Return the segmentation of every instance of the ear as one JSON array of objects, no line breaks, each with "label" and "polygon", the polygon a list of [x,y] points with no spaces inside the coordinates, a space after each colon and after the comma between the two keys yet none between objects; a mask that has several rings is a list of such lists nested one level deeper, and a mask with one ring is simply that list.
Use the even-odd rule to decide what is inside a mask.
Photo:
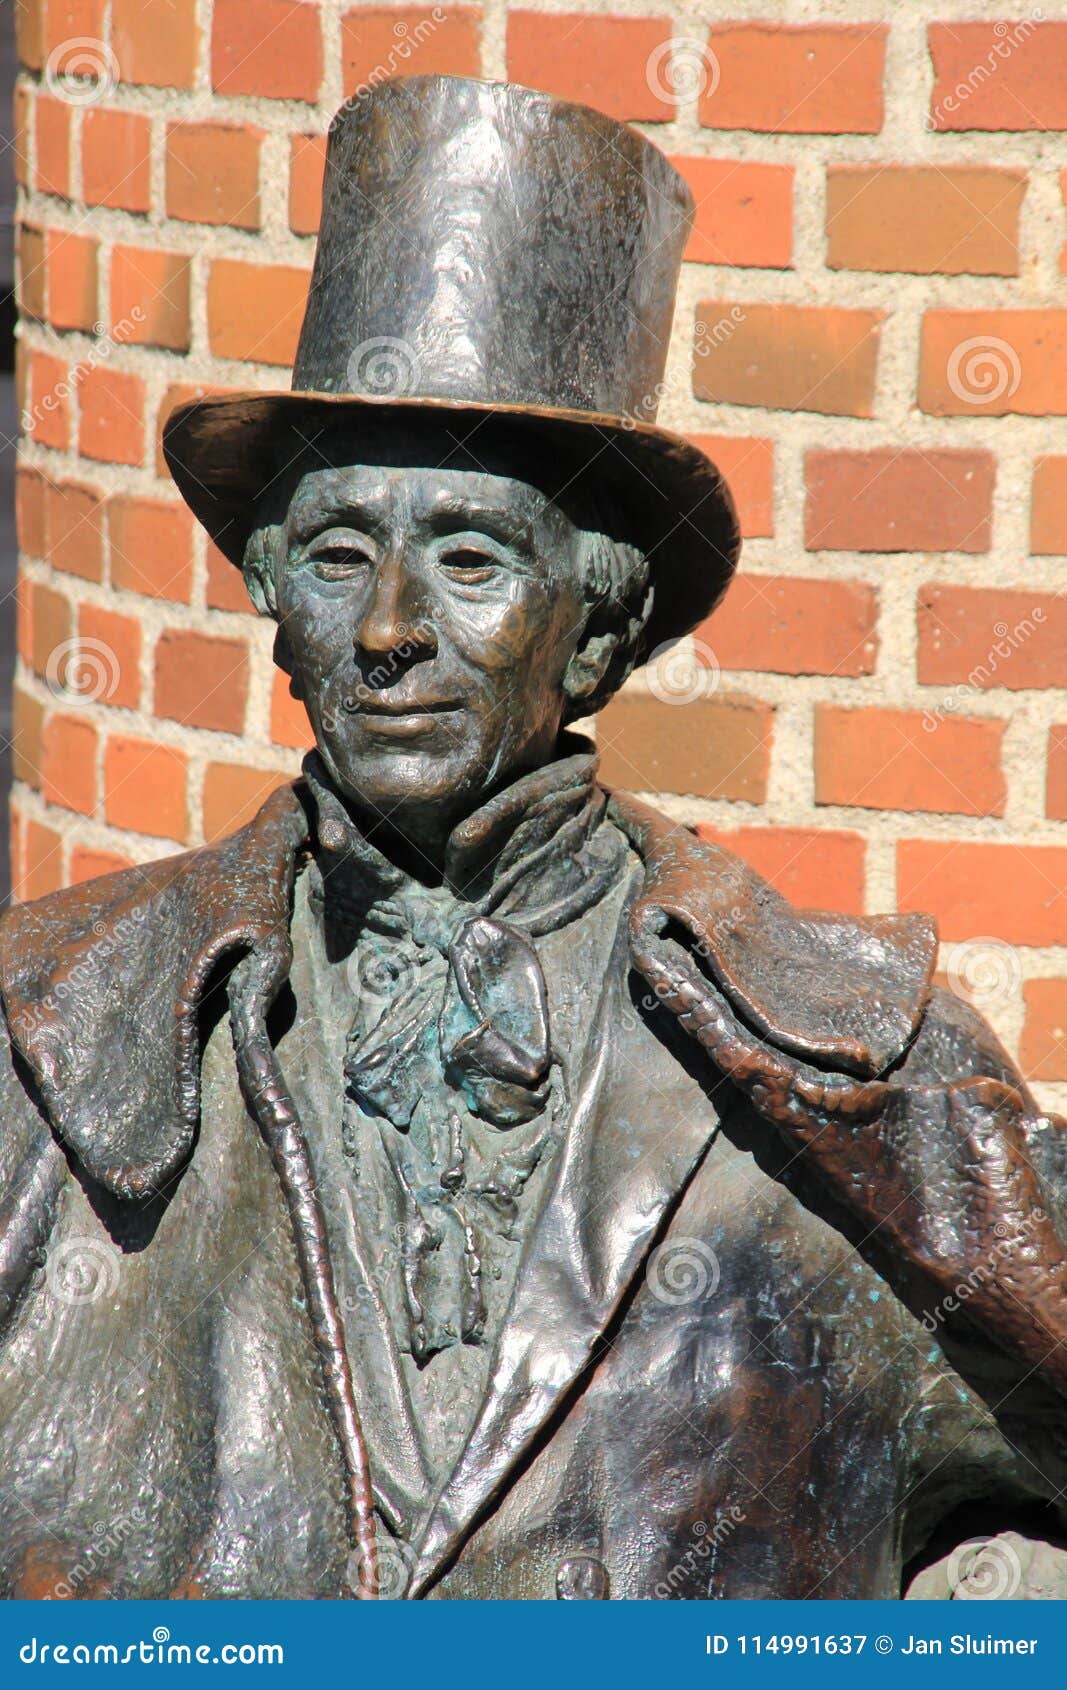
[{"label": "ear", "polygon": [[601,687],[618,643],[617,631],[608,631],[597,625],[600,620],[597,611],[593,610],[588,617],[577,647],[568,664],[563,679],[563,688],[568,697],[575,705],[579,705],[593,696]]}]

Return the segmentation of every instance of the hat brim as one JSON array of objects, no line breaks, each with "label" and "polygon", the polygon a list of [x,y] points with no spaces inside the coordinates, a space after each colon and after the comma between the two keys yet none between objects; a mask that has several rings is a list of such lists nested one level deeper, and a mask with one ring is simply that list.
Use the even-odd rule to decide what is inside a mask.
[{"label": "hat brim", "polygon": [[641,662],[662,644],[682,637],[708,616],[721,599],[735,570],[741,544],[737,515],[727,484],[713,462],[687,439],[652,425],[594,413],[525,405],[498,405],[399,395],[372,397],[286,391],[207,396],[175,408],[163,430],[163,449],[168,467],[183,497],[224,555],[240,568],[259,497],[316,439],[327,439],[341,423],[354,430],[361,419],[377,432],[387,422],[435,419],[456,447],[477,454],[478,433],[484,421],[506,419],[509,433],[529,434],[559,451],[569,476],[590,474],[609,489],[622,537],[642,547],[649,557],[654,587],[653,607],[644,635]]}]

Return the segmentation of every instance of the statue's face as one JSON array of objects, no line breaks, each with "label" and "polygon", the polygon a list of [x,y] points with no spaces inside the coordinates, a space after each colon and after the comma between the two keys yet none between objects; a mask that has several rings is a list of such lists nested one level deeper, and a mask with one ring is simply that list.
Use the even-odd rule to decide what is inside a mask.
[{"label": "statue's face", "polygon": [[387,818],[399,808],[426,807],[441,819],[456,819],[510,777],[552,757],[566,700],[562,681],[586,622],[579,574],[583,534],[557,506],[524,482],[469,469],[348,466],[314,469],[302,476],[288,509],[277,581],[278,614],[322,757],[340,790],[360,809]]}]

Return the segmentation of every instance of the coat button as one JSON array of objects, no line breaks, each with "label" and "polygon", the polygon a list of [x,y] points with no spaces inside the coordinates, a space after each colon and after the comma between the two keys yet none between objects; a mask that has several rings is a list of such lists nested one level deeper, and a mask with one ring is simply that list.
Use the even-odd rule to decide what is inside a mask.
[{"label": "coat button", "polygon": [[556,1597],[561,1600],[606,1600],[609,1596],[609,1581],[606,1568],[599,1560],[588,1556],[574,1556],[563,1561],[558,1568],[556,1578]]}]

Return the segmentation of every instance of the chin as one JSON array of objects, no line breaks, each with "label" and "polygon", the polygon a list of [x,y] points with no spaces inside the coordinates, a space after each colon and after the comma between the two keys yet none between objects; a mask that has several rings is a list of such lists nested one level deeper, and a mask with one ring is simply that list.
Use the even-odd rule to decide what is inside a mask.
[{"label": "chin", "polygon": [[440,802],[453,808],[458,797],[469,797],[473,808],[478,803],[481,792],[487,785],[486,762],[477,751],[465,753],[450,745],[447,753],[428,749],[362,750],[357,754],[340,754],[326,747],[325,761],[340,791],[356,806],[388,816],[399,807],[422,807]]}]

